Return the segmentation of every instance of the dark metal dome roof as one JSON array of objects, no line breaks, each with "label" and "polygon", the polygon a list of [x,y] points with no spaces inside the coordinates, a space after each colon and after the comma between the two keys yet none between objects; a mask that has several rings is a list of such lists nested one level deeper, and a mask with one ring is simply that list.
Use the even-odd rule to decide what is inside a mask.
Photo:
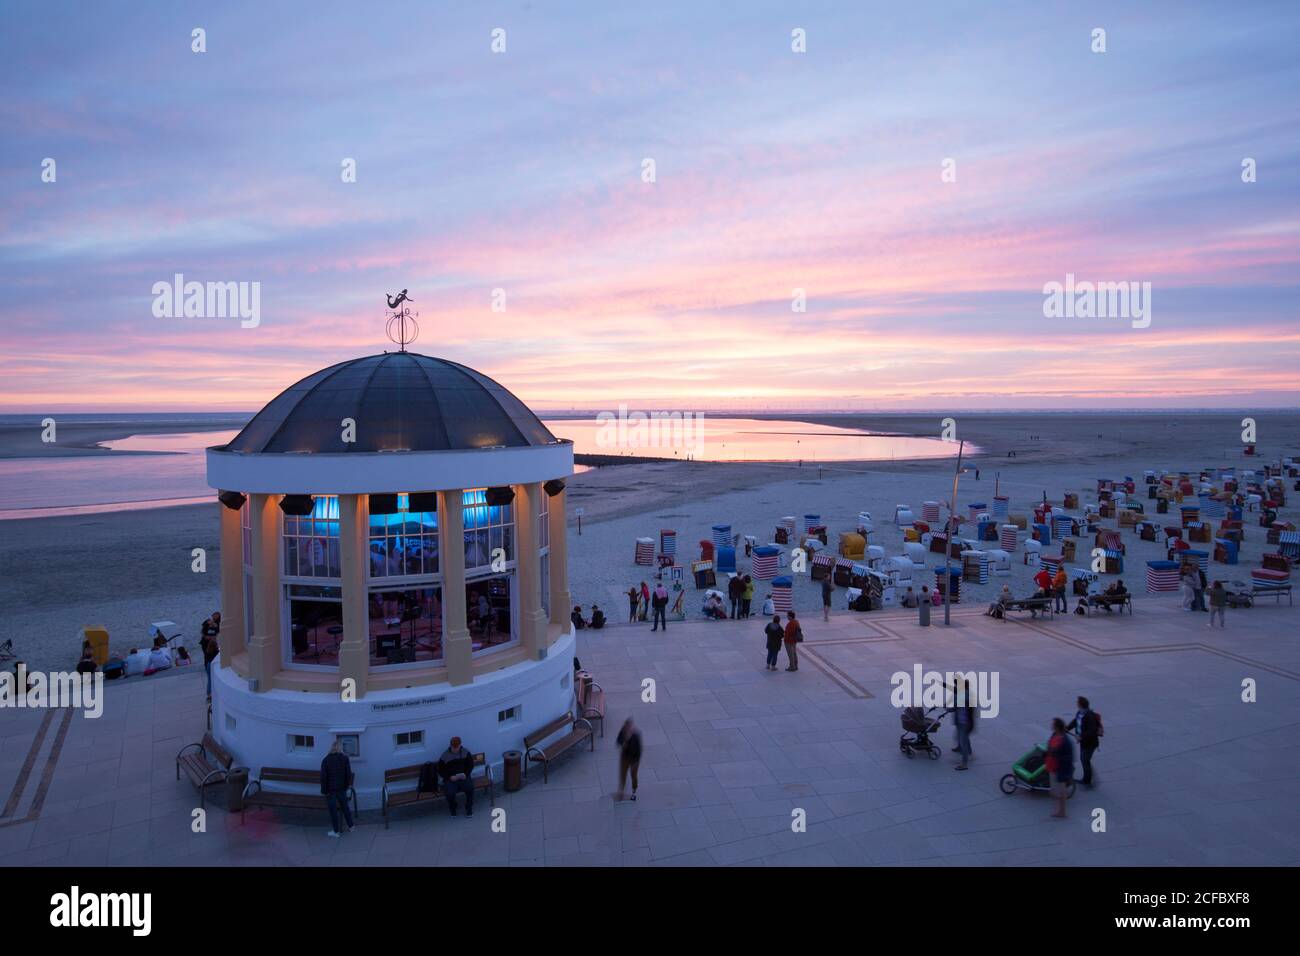
[{"label": "dark metal dome roof", "polygon": [[[266,405],[226,447],[227,451],[256,453],[422,451],[460,450],[499,446],[536,446],[554,443],[556,438],[520,400],[498,383],[472,369],[447,360],[401,351],[354,359],[320,370],[291,386]],[[355,420],[355,442],[343,442],[343,420]]]}]

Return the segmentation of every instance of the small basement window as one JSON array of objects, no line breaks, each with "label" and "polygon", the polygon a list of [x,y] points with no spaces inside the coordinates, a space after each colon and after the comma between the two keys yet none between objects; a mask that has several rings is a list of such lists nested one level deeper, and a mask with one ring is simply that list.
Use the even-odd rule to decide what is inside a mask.
[{"label": "small basement window", "polygon": [[498,723],[509,723],[519,720],[519,706],[513,706],[507,709],[498,712]]},{"label": "small basement window", "polygon": [[395,746],[399,749],[408,748],[422,748],[425,734],[422,730],[415,730],[406,732],[398,733],[394,735]]},{"label": "small basement window", "polygon": [[291,734],[288,738],[288,748],[290,753],[303,752],[309,752],[314,750],[314,737],[310,735],[303,735]]}]

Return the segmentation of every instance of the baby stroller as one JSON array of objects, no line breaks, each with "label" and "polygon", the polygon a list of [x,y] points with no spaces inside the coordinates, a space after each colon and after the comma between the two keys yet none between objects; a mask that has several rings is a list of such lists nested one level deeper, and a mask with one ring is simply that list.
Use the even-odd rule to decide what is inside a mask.
[{"label": "baby stroller", "polygon": [[[1033,791],[1046,791],[1050,789],[1049,773],[1046,769],[1045,760],[1047,749],[1044,744],[1036,744],[1032,750],[1024,755],[1013,765],[1012,772],[1004,776],[1000,782],[1000,788],[1004,794],[1011,795],[1018,789]],[[1067,797],[1073,797],[1076,787],[1075,783],[1072,779],[1067,785]]]},{"label": "baby stroller", "polygon": [[1249,608],[1253,606],[1253,598],[1250,586],[1241,580],[1232,580],[1227,586],[1225,599],[1227,607],[1236,608]]},{"label": "baby stroller", "polygon": [[900,749],[910,760],[916,752],[926,752],[931,759],[938,759],[941,754],[941,748],[929,739],[929,735],[939,729],[942,715],[935,717],[928,716],[937,708],[926,709],[914,706],[903,709],[900,718],[904,734],[900,736],[899,745]]}]

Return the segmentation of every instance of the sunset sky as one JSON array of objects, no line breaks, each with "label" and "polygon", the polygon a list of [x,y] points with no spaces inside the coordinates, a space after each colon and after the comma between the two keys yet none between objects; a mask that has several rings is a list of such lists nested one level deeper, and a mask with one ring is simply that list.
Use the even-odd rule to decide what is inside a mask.
[{"label": "sunset sky", "polygon": [[[475,366],[536,407],[932,409],[1300,405],[1300,3],[944,3],[574,3],[5,3],[0,19],[0,410],[254,410],[296,379],[328,364],[386,348],[383,293],[409,288],[423,330],[413,349]],[[261,282],[261,325],[250,329],[231,318],[155,318],[151,286],[178,273],[193,281]],[[1044,318],[1043,286],[1072,273],[1080,280],[1152,283],[1151,327],[1118,319]],[[191,52],[193,28],[206,29],[207,53]],[[492,29],[506,30],[506,53],[491,52]],[[806,30],[807,53],[791,52],[793,29]],[[356,159],[357,182],[341,182],[343,159]],[[1258,182],[1241,181],[1245,157],[1256,160]],[[57,181],[41,182],[44,158],[57,161]],[[1092,52],[1095,27],[1106,29],[1106,53]],[[940,179],[944,159],[956,160],[956,183]],[[643,159],[655,160],[657,182],[642,182]],[[807,293],[806,314],[790,309],[797,288]],[[506,311],[491,311],[495,288],[505,289]]]}]

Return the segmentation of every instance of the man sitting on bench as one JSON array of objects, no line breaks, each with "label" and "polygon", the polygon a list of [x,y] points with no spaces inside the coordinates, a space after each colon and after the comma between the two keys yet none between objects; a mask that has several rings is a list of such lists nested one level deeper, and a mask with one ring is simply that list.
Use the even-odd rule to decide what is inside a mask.
[{"label": "man sitting on bench", "polygon": [[1122,606],[1127,600],[1128,593],[1122,579],[1117,581],[1105,590],[1100,601],[1096,602],[1103,606],[1108,613],[1112,613],[1111,604],[1114,603]]},{"label": "man sitting on bench", "polygon": [[442,754],[438,762],[438,771],[445,783],[445,791],[450,814],[455,817],[457,813],[456,795],[461,792],[465,793],[466,817],[472,817],[472,810],[474,788],[471,779],[473,764],[473,754],[462,746],[461,737],[451,737],[448,749]]}]

